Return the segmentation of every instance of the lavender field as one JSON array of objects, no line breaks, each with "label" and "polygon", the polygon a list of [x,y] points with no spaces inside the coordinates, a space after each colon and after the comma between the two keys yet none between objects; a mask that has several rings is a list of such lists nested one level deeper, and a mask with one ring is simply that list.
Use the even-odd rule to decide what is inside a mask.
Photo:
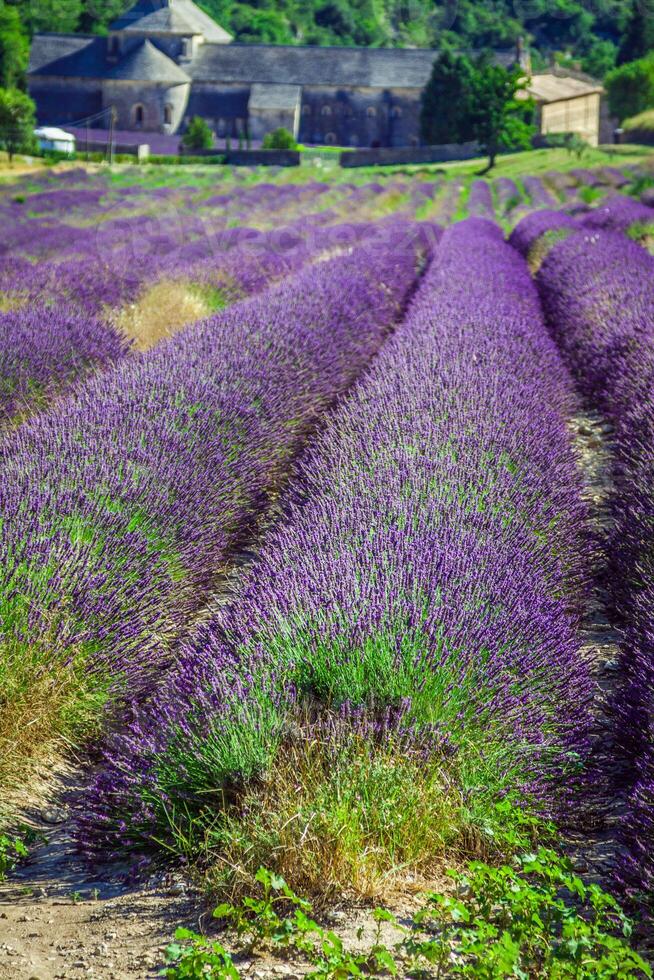
[{"label": "lavender field", "polygon": [[[72,860],[104,901],[152,875],[169,876],[237,929],[218,951],[210,927],[182,934],[158,965],[170,978],[251,976],[253,956],[242,935],[258,931],[263,973],[281,956],[301,976],[651,977],[654,897],[654,213],[648,170],[608,167],[483,180],[435,173],[307,179],[246,171],[67,168],[0,184],[0,882],[26,881],[64,831],[66,847],[50,896],[65,895]],[[340,903],[384,905],[400,936],[355,953],[311,919],[297,892],[324,910]],[[40,940],[7,967],[0,943],[0,978],[79,976],[38,960]],[[151,969],[122,961],[123,972],[102,966],[93,976],[155,976]],[[419,892],[428,900],[403,931],[395,918]],[[88,922],[77,946],[96,942]]]}]

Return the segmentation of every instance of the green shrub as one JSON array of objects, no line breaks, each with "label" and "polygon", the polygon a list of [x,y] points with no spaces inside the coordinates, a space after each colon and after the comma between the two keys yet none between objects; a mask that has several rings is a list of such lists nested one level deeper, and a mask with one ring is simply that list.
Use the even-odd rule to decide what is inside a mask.
[{"label": "green shrub", "polygon": [[285,127],[280,127],[266,134],[263,141],[263,148],[275,150],[297,150],[297,144],[293,135]]},{"label": "green shrub", "polygon": [[0,146],[8,152],[10,163],[15,153],[26,153],[39,152],[34,135],[35,119],[35,105],[32,99],[26,94],[16,89],[0,89]]},{"label": "green shrub", "polygon": [[644,139],[654,139],[654,107],[627,119],[623,123],[623,128],[626,134],[633,134],[633,141],[637,142]]},{"label": "green shrub", "polygon": [[654,107],[654,51],[643,58],[623,65],[609,72],[605,80],[611,114],[617,117],[621,122]]},{"label": "green shrub", "polygon": [[198,116],[194,116],[189,123],[187,129],[182,138],[181,142],[184,147],[191,150],[202,150],[209,149],[213,146],[214,140],[213,133],[204,119]]}]

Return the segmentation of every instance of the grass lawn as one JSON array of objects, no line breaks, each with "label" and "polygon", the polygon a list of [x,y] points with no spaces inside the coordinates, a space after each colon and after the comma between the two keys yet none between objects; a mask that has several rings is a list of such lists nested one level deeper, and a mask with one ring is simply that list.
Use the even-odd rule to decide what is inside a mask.
[{"label": "grass lawn", "polygon": [[[424,179],[448,177],[466,182],[484,169],[486,158],[427,165],[342,168],[338,165],[338,154],[333,153],[333,161],[323,156],[319,159],[306,159],[300,167],[279,168],[267,167],[236,167],[220,165],[144,165],[116,163],[111,166],[112,184],[141,182],[148,187],[176,184],[205,186],[209,188],[225,183],[255,184],[261,181],[281,184],[317,181],[332,183],[362,184],[374,180],[401,175]],[[647,162],[654,177],[654,147],[628,144],[588,148],[581,159],[562,148],[541,149],[502,155],[486,179],[537,175],[547,172],[611,165],[619,167]],[[40,158],[16,156],[10,168],[6,153],[0,153],[0,183],[8,182],[29,172],[43,171],[48,164]],[[82,166],[92,170],[105,169],[106,164],[86,164],[81,160],[57,163],[56,170]]]}]

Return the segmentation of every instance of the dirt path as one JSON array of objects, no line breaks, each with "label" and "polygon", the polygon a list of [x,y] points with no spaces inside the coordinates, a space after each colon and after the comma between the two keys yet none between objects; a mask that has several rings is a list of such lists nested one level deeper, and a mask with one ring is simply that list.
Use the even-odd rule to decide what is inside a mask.
[{"label": "dirt path", "polygon": [[622,775],[615,751],[614,720],[610,716],[609,705],[619,683],[619,656],[621,637],[611,620],[606,582],[608,564],[605,549],[607,535],[611,528],[609,501],[613,489],[611,475],[611,426],[599,413],[588,410],[577,414],[571,421],[574,443],[586,486],[585,497],[590,509],[592,528],[598,542],[594,582],[582,627],[582,648],[588,653],[594,666],[596,682],[595,727],[593,734],[593,778],[588,807],[583,814],[572,814],[575,827],[566,834],[576,869],[588,880],[594,881],[611,891],[611,869],[619,852],[618,828],[624,808],[618,790]]},{"label": "dirt path", "polygon": [[[30,823],[47,838],[32,851],[31,859],[0,887],[0,980],[79,980],[88,976],[98,980],[155,980],[164,964],[164,951],[179,926],[211,934],[214,930],[210,904],[177,872],[156,872],[131,884],[128,864],[117,863],[92,869],[76,854],[73,837],[75,808],[82,803],[87,770],[70,768],[53,781],[53,791],[58,792],[57,804],[32,814]],[[351,950],[367,949],[374,942],[375,926],[371,908],[344,902],[319,917],[322,924],[334,930]],[[251,980],[300,980],[310,968],[306,961],[294,962],[264,954],[239,954],[235,960],[240,975]],[[390,903],[398,918],[406,924],[419,905],[417,895],[403,894]],[[391,925],[383,924],[382,941],[391,947],[402,935]],[[449,887],[446,881],[438,879],[431,884],[437,888]]]},{"label": "dirt path", "polygon": [[82,798],[89,770],[71,767],[58,772],[51,785],[52,804],[25,813],[29,824],[43,836],[43,842],[30,849],[30,860],[0,886],[0,980],[54,980],[58,978],[96,977],[105,980],[133,980],[154,977],[163,960],[163,951],[179,924],[197,928],[204,908],[181,879],[171,874],[156,874],[135,886],[130,880],[128,863],[92,868],[76,853],[73,839],[74,813]]}]

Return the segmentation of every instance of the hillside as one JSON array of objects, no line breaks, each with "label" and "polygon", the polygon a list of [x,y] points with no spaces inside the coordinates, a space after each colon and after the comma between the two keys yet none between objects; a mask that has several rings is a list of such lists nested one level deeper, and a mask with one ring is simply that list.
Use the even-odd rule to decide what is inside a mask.
[{"label": "hillside", "polygon": [[[438,46],[444,39],[470,48],[510,46],[522,33],[531,39],[537,63],[555,51],[578,60],[586,70],[600,77],[613,65],[631,17],[632,6],[628,0],[531,0],[527,5],[516,0],[352,0],[256,0],[250,4],[233,0],[203,0],[202,6],[241,42],[266,42],[292,44],[398,46]],[[19,0],[5,0],[18,8],[27,30],[101,32],[130,3],[117,0],[35,0],[27,5]],[[640,4],[639,17],[654,20],[654,11]]]}]

